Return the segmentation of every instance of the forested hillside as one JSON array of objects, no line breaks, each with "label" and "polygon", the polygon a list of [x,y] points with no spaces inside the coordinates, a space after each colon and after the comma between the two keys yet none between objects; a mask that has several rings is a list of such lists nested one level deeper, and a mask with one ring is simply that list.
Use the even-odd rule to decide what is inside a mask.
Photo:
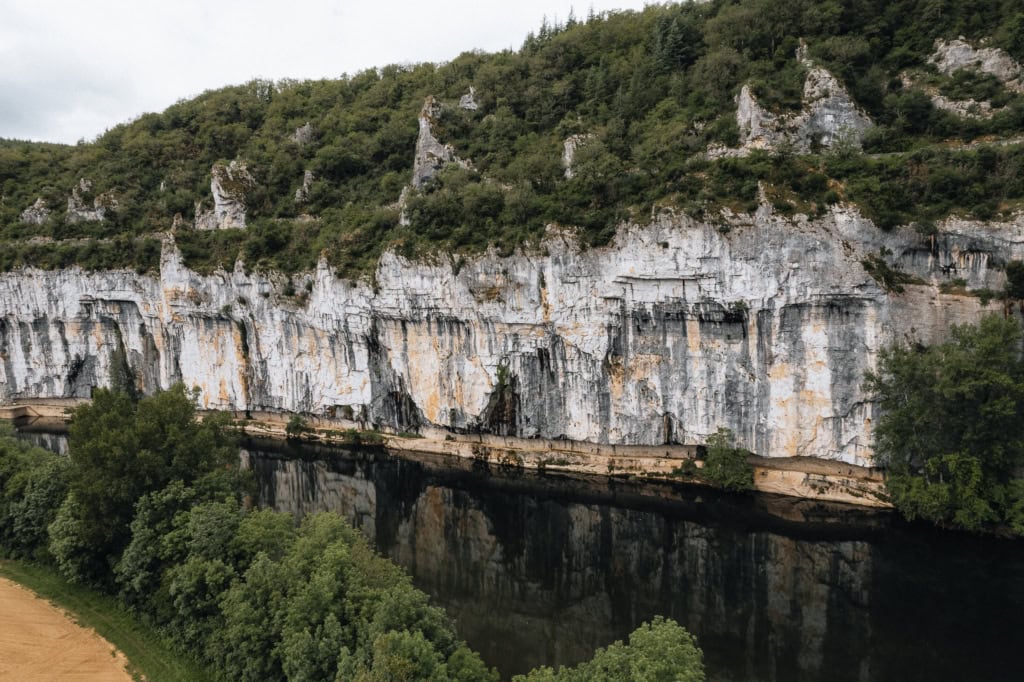
[{"label": "forested hillside", "polygon": [[[1018,144],[995,144],[1024,134],[1024,82],[1011,70],[1000,77],[976,67],[946,68],[936,58],[937,41],[956,41],[1024,62],[1024,11],[1017,0],[718,0],[647,7],[644,11],[571,18],[563,25],[544,24],[515,51],[461,54],[446,64],[393,65],[325,81],[252,82],[209,92],[109,130],[94,141],[68,146],[0,140],[0,269],[20,266],[157,269],[160,243],[153,235],[177,224],[176,240],[191,267],[230,267],[239,256],[248,267],[308,270],[323,252],[342,276],[359,276],[371,270],[383,248],[394,246],[409,254],[448,249],[465,252],[538,244],[549,223],[578,229],[585,244],[605,244],[623,220],[645,221],[656,207],[670,207],[712,220],[723,207],[742,212],[756,207],[759,181],[778,212],[817,215],[836,202],[853,201],[882,229],[912,223],[925,232],[950,213],[990,220],[1017,210],[1024,195],[1024,156]],[[809,144],[748,145],[742,154],[707,152],[742,148],[748,133],[737,125],[737,98],[746,90],[770,117],[794,117],[806,104],[809,72],[819,68],[835,77],[871,126],[855,139],[811,140]],[[207,231],[189,229],[211,200],[211,167],[237,160],[246,166],[249,178],[236,189],[244,198],[248,227]],[[459,158],[410,191],[421,111],[426,113],[433,135]],[[578,141],[569,173],[562,160],[569,139]],[[438,103],[423,109],[429,95]]]}]

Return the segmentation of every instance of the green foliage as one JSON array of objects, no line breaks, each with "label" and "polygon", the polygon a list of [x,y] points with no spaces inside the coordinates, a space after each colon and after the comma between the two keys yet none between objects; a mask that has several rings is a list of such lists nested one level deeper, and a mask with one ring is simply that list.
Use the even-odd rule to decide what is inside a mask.
[{"label": "green foliage", "polygon": [[[197,199],[209,201],[209,172],[215,162],[243,158],[257,181],[245,196],[250,229],[209,232],[179,231],[175,238],[188,266],[207,272],[243,259],[248,267],[291,272],[313,268],[322,255],[347,278],[368,275],[385,247],[416,255],[536,246],[550,223],[578,228],[583,244],[605,244],[621,220],[647,220],[654,204],[674,204],[697,214],[723,206],[750,208],[759,180],[773,185],[779,210],[817,212],[840,198],[855,202],[884,228],[960,212],[984,219],[1012,212],[1021,200],[1020,150],[936,151],[948,139],[970,140],[1024,133],[1024,97],[1004,91],[987,78],[964,72],[935,81],[949,95],[991,98],[998,108],[992,119],[962,119],[934,108],[922,89],[903,89],[897,74],[908,67],[927,74],[925,63],[936,39],[963,36],[1020,54],[1022,16],[1015,0],[741,0],[726,2],[651,5],[638,12],[613,12],[540,28],[516,51],[463,53],[445,64],[393,65],[323,81],[252,82],[209,92],[111,129],[93,142],[70,146],[0,140],[0,271],[27,265],[61,269],[77,263],[89,269],[131,267],[143,272],[159,268],[159,246],[152,233],[168,229],[177,213],[191,223]],[[735,95],[746,82],[770,109],[789,110],[800,106],[805,68],[794,58],[799,40],[805,40],[815,60],[833,70],[880,125],[867,142],[868,150],[887,154],[873,159],[855,155],[841,168],[813,155],[794,164],[814,174],[767,167],[763,160],[700,161],[709,143],[736,144]],[[396,203],[411,174],[419,111],[428,94],[447,104],[432,123],[437,137],[473,163],[473,170],[451,167],[407,200],[408,225],[400,225]],[[104,222],[68,222],[64,208],[70,190],[83,176],[93,180],[93,196],[112,191],[119,203]],[[563,177],[562,140],[580,132],[592,136],[579,150],[574,177]],[[18,215],[40,197],[53,212],[42,225],[22,224]],[[473,85],[479,110],[463,111],[453,104]],[[304,204],[293,199],[307,169],[315,174]],[[314,132],[309,142],[295,140],[292,133],[309,121]]]},{"label": "green foliage", "polygon": [[1024,176],[1024,151],[1017,147],[981,147],[972,151],[922,150],[908,154],[875,158],[859,155],[842,158],[830,157],[826,159],[825,172],[841,184],[847,197],[862,207],[866,214],[884,229],[911,223],[934,222],[954,212],[986,220],[1008,213],[1024,198],[1024,185],[1017,179]]},{"label": "green foliage", "polygon": [[748,462],[749,452],[742,448],[735,447],[733,434],[728,428],[719,428],[717,432],[709,437],[706,444],[707,452],[702,473],[712,484],[727,490],[745,490],[753,488],[753,466]]},{"label": "green foliage", "polygon": [[[229,679],[250,680],[275,679],[389,679],[496,680],[496,676],[459,642],[444,612],[428,604],[426,596],[414,588],[406,574],[371,551],[365,539],[332,513],[308,516],[298,530],[283,536],[272,512],[256,512],[264,516],[257,525],[264,530],[277,525],[276,531],[257,534],[269,540],[219,597],[219,613],[197,614],[190,622],[207,622],[211,632],[206,641],[206,654]],[[196,572],[193,582],[208,585],[208,572]],[[239,534],[251,515],[239,509]],[[254,534],[245,533],[250,550]]]},{"label": "green foliage", "polygon": [[962,69],[953,73],[949,80],[940,87],[940,93],[954,100],[967,100],[986,101],[997,100],[1005,91],[1003,85],[995,76],[966,69]]},{"label": "green foliage", "polygon": [[237,456],[226,415],[209,417],[200,423],[195,420],[195,395],[189,396],[182,385],[135,403],[127,394],[100,389],[94,393],[93,401],[76,409],[71,422],[70,441],[69,496],[50,531],[53,541],[51,549],[69,579],[93,581],[109,576],[110,567],[128,544],[136,503],[146,493],[161,489],[173,480],[215,486]]},{"label": "green foliage", "polygon": [[641,680],[647,682],[702,682],[705,678],[701,652],[692,636],[674,621],[657,617],[650,623],[644,623],[630,635],[629,644],[616,642],[605,649],[599,649],[592,660],[571,668],[562,667],[557,672],[547,667],[537,669],[525,676],[516,676],[513,682],[620,682],[626,680]]},{"label": "green foliage", "polygon": [[313,430],[309,425],[308,420],[301,416],[296,414],[291,416],[288,421],[286,427],[286,433],[288,438],[298,438],[307,433],[311,433]]},{"label": "green foliage", "polygon": [[0,556],[34,559],[46,559],[47,528],[53,521],[67,491],[67,460],[48,451],[33,447],[15,438],[9,426],[0,423],[0,535]]},{"label": "green foliage", "polygon": [[867,374],[867,385],[883,412],[876,429],[875,454],[887,469],[886,484],[893,501],[904,515],[974,530],[999,521],[1020,529],[1021,492],[1024,487],[1017,476],[1024,457],[1024,358],[1019,322],[990,315],[977,326],[955,327],[949,342],[925,348],[921,346],[897,346],[881,352],[877,372]]},{"label": "green foliage", "polygon": [[80,583],[92,580],[97,581],[103,577],[103,565],[99,562],[91,544],[89,533],[91,524],[86,518],[87,514],[86,509],[78,502],[73,493],[69,493],[58,509],[53,521],[48,527],[48,543],[47,548],[60,572],[70,583]]},{"label": "green foliage", "polygon": [[148,626],[157,627],[178,650],[191,652],[224,679],[422,679],[425,670],[434,681],[496,682],[498,676],[458,639],[448,617],[413,586],[408,574],[373,552],[366,539],[334,513],[308,516],[297,530],[292,515],[251,509],[243,501],[247,480],[238,474],[237,453],[226,432],[224,420],[208,416],[200,423],[195,420],[194,397],[180,387],[134,403],[126,394],[98,390],[91,405],[78,408],[72,421],[71,460],[20,444],[8,432],[0,433],[0,548],[4,553],[47,558],[39,552],[48,548],[60,573],[71,582],[90,582],[119,591],[123,603]]}]

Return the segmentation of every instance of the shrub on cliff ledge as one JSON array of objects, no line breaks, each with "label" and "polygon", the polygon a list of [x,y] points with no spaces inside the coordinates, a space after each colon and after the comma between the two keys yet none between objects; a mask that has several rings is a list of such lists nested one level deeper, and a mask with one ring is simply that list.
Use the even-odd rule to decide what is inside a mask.
[{"label": "shrub on cliff ledge", "polygon": [[717,432],[707,439],[707,453],[703,473],[712,484],[727,490],[746,490],[753,488],[753,467],[748,461],[749,451],[734,446],[734,434],[728,428],[719,428]]},{"label": "shrub on cliff ledge", "polygon": [[286,434],[288,439],[296,439],[301,438],[303,434],[311,433],[313,430],[309,425],[308,421],[303,417],[299,415],[292,415],[289,420],[286,426]]}]

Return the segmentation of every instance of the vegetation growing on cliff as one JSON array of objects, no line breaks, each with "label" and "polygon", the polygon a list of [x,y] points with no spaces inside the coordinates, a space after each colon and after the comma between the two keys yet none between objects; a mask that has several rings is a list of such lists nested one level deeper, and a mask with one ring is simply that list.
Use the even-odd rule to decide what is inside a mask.
[{"label": "vegetation growing on cliff", "polygon": [[1015,320],[989,315],[977,326],[954,327],[950,341],[928,347],[919,345],[897,346],[881,352],[878,371],[867,376],[867,387],[879,402],[882,413],[876,428],[875,454],[887,468],[886,485],[895,505],[906,516],[973,530],[1001,523],[1024,535],[1024,478],[1020,477],[1024,466],[1024,354],[1020,324]]},{"label": "vegetation growing on cliff", "polygon": [[707,439],[705,463],[701,473],[714,485],[727,490],[739,491],[752,489],[754,484],[753,467],[748,460],[751,453],[743,448],[736,447],[733,433],[729,429],[719,428],[717,432]]},{"label": "vegetation growing on cliff", "polygon": [[[290,514],[252,508],[246,497],[250,490],[224,423],[215,416],[196,422],[193,398],[181,386],[134,403],[127,395],[99,390],[92,404],[78,408],[72,421],[70,459],[23,445],[6,432],[0,433],[0,555],[54,562],[65,579],[116,594],[123,605],[181,652],[187,652],[223,680],[413,680],[495,682],[499,676],[459,639],[448,616],[415,587],[406,572],[375,553],[366,539],[334,513],[308,515],[298,527]],[[615,644],[578,668],[598,675],[537,679],[624,679],[615,671],[644,673],[647,679],[702,680],[701,655],[690,635],[673,622],[659,620],[634,632],[629,645]],[[657,657],[667,651],[679,654],[668,660]]]},{"label": "vegetation growing on cliff", "polygon": [[[215,90],[110,130],[94,142],[70,146],[0,141],[0,269],[19,265],[157,268],[153,242],[141,236],[168,229],[176,213],[191,223],[199,200],[209,199],[209,170],[216,161],[244,158],[257,182],[246,198],[250,229],[210,233],[180,232],[178,241],[190,265],[203,269],[232,264],[239,255],[251,266],[291,271],[312,267],[322,252],[344,275],[364,274],[390,245],[409,253],[481,250],[490,244],[506,251],[541,240],[546,223],[578,227],[584,243],[603,244],[623,218],[646,220],[655,206],[669,205],[712,218],[722,205],[745,210],[756,205],[758,182],[766,184],[777,211],[818,213],[842,198],[857,203],[883,227],[959,213],[986,219],[1014,210],[1022,199],[1024,158],[1018,146],[952,152],[938,143],[1024,133],[1024,97],[987,78],[974,87],[963,77],[943,77],[925,62],[937,38],[984,40],[1024,60],[1024,16],[1015,0],[716,0],[706,3],[653,5],[640,12],[609,13],[542,27],[516,51],[462,54],[444,65],[389,66],[329,81],[252,83]],[[701,154],[712,143],[731,145],[737,141],[734,96],[748,82],[763,105],[780,112],[799,107],[805,70],[794,57],[799,40],[807,41],[811,57],[837,75],[878,125],[865,142],[866,152],[707,160]],[[408,199],[404,226],[395,203],[411,177],[418,113],[428,94],[447,104],[433,121],[434,133],[473,166],[446,170]],[[904,86],[898,75],[911,68],[952,96],[990,96],[999,107],[990,119],[963,118],[935,108],[922,90]],[[118,199],[105,222],[74,222],[64,211],[69,193],[82,176],[93,180],[84,202],[109,191]],[[578,134],[590,136],[578,151],[572,178],[563,176],[562,140]],[[52,212],[38,224],[23,223],[18,215],[41,197]],[[306,169],[315,176],[303,203],[294,199]],[[454,105],[473,85],[478,109],[469,111]],[[309,138],[292,134],[310,122]]]}]

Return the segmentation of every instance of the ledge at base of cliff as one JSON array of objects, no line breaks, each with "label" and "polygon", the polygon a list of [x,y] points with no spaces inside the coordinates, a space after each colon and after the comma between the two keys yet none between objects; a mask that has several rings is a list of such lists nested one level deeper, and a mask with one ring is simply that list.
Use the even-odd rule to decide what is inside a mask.
[{"label": "ledge at base of cliff", "polygon": [[[378,445],[398,454],[430,454],[463,459],[488,465],[543,472],[675,481],[702,486],[699,480],[679,478],[677,471],[684,460],[694,459],[699,448],[694,445],[643,446],[629,445],[608,445],[562,440],[526,439],[488,435],[455,435],[435,429],[414,437],[403,434],[361,431],[358,423],[342,420],[316,419],[299,438],[305,441],[344,446],[359,444]],[[812,458],[786,458],[772,459],[752,456],[748,459],[754,468],[754,490],[804,499],[879,508],[891,508],[885,493],[883,473],[876,469]],[[66,422],[71,409],[85,400],[0,405],[0,419],[10,420],[19,425],[59,425]],[[277,440],[296,438],[288,433],[288,424],[293,414],[262,412],[254,414],[236,413],[234,424],[246,435]]]}]

